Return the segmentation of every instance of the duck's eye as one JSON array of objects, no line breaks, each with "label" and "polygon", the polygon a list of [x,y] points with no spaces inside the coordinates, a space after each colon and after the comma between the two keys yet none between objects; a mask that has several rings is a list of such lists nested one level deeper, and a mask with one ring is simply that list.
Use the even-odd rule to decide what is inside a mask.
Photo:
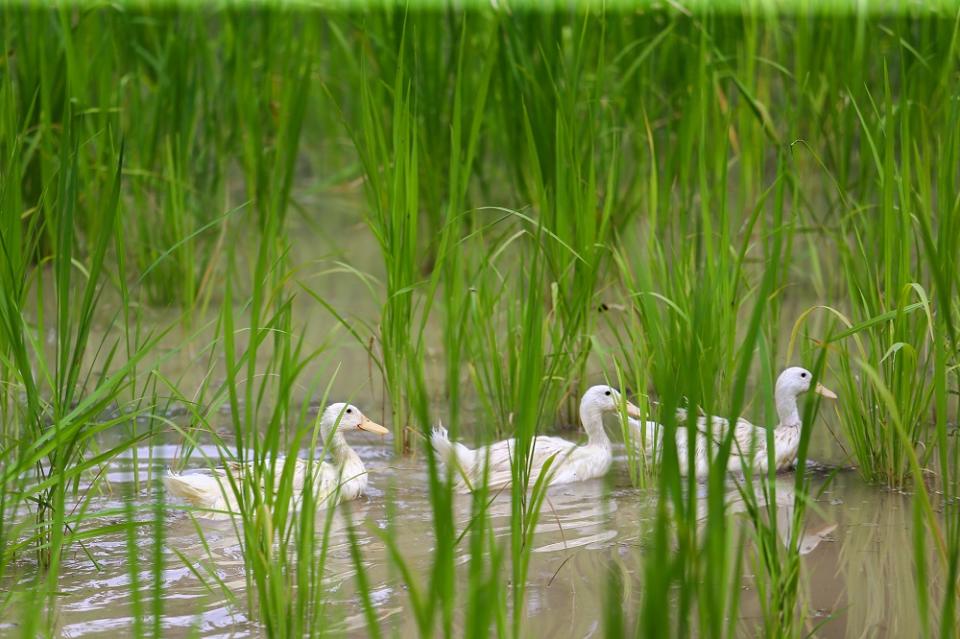
[{"label": "duck's eye", "polygon": [[610,396],[611,395],[611,391],[608,389],[605,393],[606,396]]},{"label": "duck's eye", "polygon": [[801,378],[805,378],[807,377],[807,373],[805,372],[803,372],[800,374]]},{"label": "duck's eye", "polygon": [[346,411],[347,415],[348,414],[352,413],[352,409],[350,408],[349,407]]}]

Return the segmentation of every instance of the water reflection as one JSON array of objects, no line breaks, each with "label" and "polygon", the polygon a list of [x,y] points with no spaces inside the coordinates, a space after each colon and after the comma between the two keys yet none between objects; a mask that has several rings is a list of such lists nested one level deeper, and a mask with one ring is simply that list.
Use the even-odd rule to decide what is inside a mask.
[{"label": "water reflection", "polygon": [[[791,473],[778,475],[775,480],[773,490],[776,506],[775,514],[778,532],[784,545],[790,547],[793,521],[797,504],[795,488],[795,476]],[[822,519],[823,509],[814,506],[805,513],[804,524],[798,544],[800,555],[809,555],[825,540],[834,540],[831,535],[837,528],[837,522]],[[733,514],[745,513],[747,509],[741,490],[736,488],[727,493],[728,511]],[[766,504],[761,482],[756,480],[752,489],[762,511],[767,512]],[[812,490],[816,494],[818,485],[828,479],[826,475],[813,477]]]},{"label": "water reflection", "polygon": [[[812,569],[823,571],[813,577],[823,582],[838,581],[846,586],[836,597],[835,608],[845,610],[845,623],[831,628],[831,636],[865,637],[882,636],[900,637],[921,636],[922,622],[916,600],[913,543],[912,503],[909,497],[901,493],[865,486],[856,481],[849,481],[832,495],[839,503],[835,507],[844,536],[835,556]],[[932,590],[940,592],[938,572],[934,566],[930,571],[933,577]],[[928,563],[934,559],[930,553]]]}]

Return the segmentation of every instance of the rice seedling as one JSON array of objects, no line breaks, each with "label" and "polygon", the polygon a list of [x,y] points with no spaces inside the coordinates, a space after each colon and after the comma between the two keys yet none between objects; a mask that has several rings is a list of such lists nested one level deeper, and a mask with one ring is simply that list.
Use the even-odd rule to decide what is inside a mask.
[{"label": "rice seedling", "polygon": [[387,89],[376,84],[365,73],[361,86],[362,125],[354,134],[366,178],[366,187],[371,208],[367,223],[378,241],[387,271],[386,294],[381,322],[379,327],[380,359],[391,404],[392,422],[397,433],[396,446],[401,450],[409,447],[406,431],[410,421],[410,406],[405,398],[411,373],[415,378],[422,376],[422,338],[424,317],[417,318],[417,301],[414,296],[420,277],[418,272],[419,214],[418,160],[420,151],[416,136],[416,107],[411,97],[409,82],[400,63],[392,86],[393,118],[388,127],[381,116],[379,106],[387,100]]},{"label": "rice seedling", "polygon": [[[311,478],[330,444],[320,436],[320,415],[310,420],[307,409],[311,397],[322,398],[321,405],[326,405],[331,383],[322,384],[319,377],[310,380],[298,409],[294,392],[309,363],[321,352],[307,349],[302,332],[295,329],[291,309],[291,275],[284,265],[284,248],[266,240],[261,244],[251,298],[245,305],[251,326],[242,329],[234,325],[233,284],[227,279],[220,321],[220,339],[226,362],[226,380],[214,390],[202,410],[192,411],[195,426],[182,432],[193,450],[202,438],[215,433],[212,423],[224,402],[230,406],[233,446],[217,440],[221,456],[208,461],[215,466],[234,459],[240,472],[227,474],[224,489],[232,493],[238,510],[231,515],[245,562],[247,610],[260,621],[269,634],[278,636],[323,634],[328,611],[324,603],[323,576],[333,515],[330,501],[338,496],[318,495],[311,480],[296,488],[295,467],[300,449],[307,449],[305,477]],[[250,333],[244,347],[237,343],[237,334]],[[233,596],[224,583],[218,587]],[[276,214],[267,223],[276,223]]]},{"label": "rice seedling", "polygon": [[[105,484],[103,471],[108,461],[148,437],[150,431],[104,441],[103,435],[148,409],[140,400],[107,411],[130,386],[134,370],[156,345],[156,337],[132,337],[133,324],[109,341],[92,342],[94,313],[106,285],[104,271],[105,257],[111,245],[123,250],[122,238],[115,226],[119,217],[122,152],[118,152],[112,180],[96,198],[103,216],[91,253],[79,256],[75,240],[75,222],[79,206],[77,162],[82,149],[73,127],[74,114],[68,108],[59,167],[41,205],[49,228],[31,222],[22,227],[17,197],[6,200],[4,214],[6,225],[0,245],[4,283],[2,315],[5,381],[17,392],[6,400],[0,465],[3,475],[3,545],[0,549],[0,564],[8,567],[33,552],[38,569],[34,578],[36,595],[26,608],[35,615],[28,627],[39,631],[53,607],[62,559],[68,548],[77,547],[95,564],[96,560],[86,551],[85,540],[118,528],[96,520],[91,504]],[[50,277],[36,270],[31,261],[41,249],[40,230],[53,236]],[[41,335],[50,328],[56,336],[51,349]],[[17,175],[19,158],[10,157],[13,174]],[[14,138],[19,145],[26,141],[22,132]],[[121,351],[127,361],[113,363]],[[52,299],[45,292],[46,285],[52,287]],[[78,283],[77,272],[86,276]],[[119,349],[124,341],[129,349]]]},{"label": "rice seedling", "polygon": [[[469,51],[465,37],[468,21],[463,17],[461,43],[458,54],[450,132],[445,221],[438,243],[438,254],[436,260],[442,270],[442,295],[444,319],[443,338],[446,361],[447,402],[450,432],[454,438],[459,434],[461,403],[461,365],[468,338],[467,316],[474,304],[473,299],[475,289],[467,286],[466,259],[460,255],[466,244],[465,231],[477,225],[467,220],[467,211],[471,173],[475,166],[483,121],[495,58],[489,55],[479,74],[467,74],[465,61]],[[485,50],[494,44],[494,23],[486,24],[480,40]]]},{"label": "rice seedling", "polygon": [[[581,377],[588,357],[595,305],[594,296],[601,279],[609,245],[615,231],[613,213],[618,207],[618,147],[616,135],[605,127],[600,104],[606,78],[603,74],[604,42],[595,43],[590,39],[592,20],[586,15],[574,38],[565,38],[545,63],[548,68],[545,78],[529,98],[523,92],[523,141],[522,167],[525,191],[530,196],[530,204],[549,238],[543,245],[548,276],[555,291],[553,305],[559,331],[552,339],[557,356],[570,358],[563,364],[568,376],[582,389]],[[587,68],[602,70],[591,83],[585,76]],[[516,42],[514,50],[519,55],[531,55]],[[536,117],[539,109],[552,115],[546,118]],[[553,130],[544,130],[552,124]]]}]

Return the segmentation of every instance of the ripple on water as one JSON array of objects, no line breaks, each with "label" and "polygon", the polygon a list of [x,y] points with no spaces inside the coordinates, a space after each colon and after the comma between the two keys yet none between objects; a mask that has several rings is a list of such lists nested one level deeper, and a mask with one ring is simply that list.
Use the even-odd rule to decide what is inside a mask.
[{"label": "ripple on water", "polygon": [[[912,582],[911,535],[910,496],[867,488],[851,473],[840,472],[807,515],[807,527],[801,540],[809,609],[835,617],[817,634],[836,638],[864,628],[877,633],[912,637],[919,626]],[[639,577],[642,561],[644,528],[653,518],[656,492],[631,488],[626,473],[619,469],[606,479],[550,488],[536,529],[528,583],[527,623],[541,636],[590,636],[599,632],[609,567],[614,562],[625,575]],[[433,564],[433,523],[424,467],[408,459],[396,459],[385,444],[359,446],[373,478],[367,497],[334,510],[324,584],[333,615],[332,628],[363,637],[366,623],[355,592],[355,569],[346,532],[350,521],[364,522],[355,528],[375,609],[385,626],[404,636],[415,634],[406,591],[394,570],[387,568],[387,550],[379,534],[390,530],[413,572],[426,573]],[[259,628],[244,615],[245,564],[232,522],[192,519],[183,512],[171,511],[165,526],[166,545],[160,586],[165,594],[162,623],[166,636],[244,637],[260,634]],[[86,548],[99,561],[99,570],[80,552],[72,553],[64,565],[59,602],[63,636],[80,637],[129,632],[131,600],[126,538],[122,533],[91,539]],[[156,448],[152,457],[139,450],[137,473],[122,465],[109,470],[115,496],[126,494],[134,477],[156,479],[174,459],[176,446]],[[510,495],[501,493],[489,505],[492,531],[504,544],[510,533]],[[778,507],[784,531],[792,509],[792,474],[777,482]],[[741,604],[743,626],[752,628],[761,611],[749,580]],[[140,549],[141,587],[152,587],[152,546],[146,529]],[[471,496],[458,496],[454,501],[455,519],[462,529],[471,519]],[[123,502],[115,498],[93,497],[90,510],[122,512]],[[220,591],[210,592],[194,571],[210,583],[223,581],[242,607],[234,607]],[[137,502],[150,504],[156,483],[147,482]],[[728,497],[733,513],[743,508],[732,484]],[[626,605],[639,606],[640,588],[633,588]],[[469,560],[467,547],[460,547],[456,562],[461,565]],[[820,473],[813,480],[817,486],[826,480]]]}]

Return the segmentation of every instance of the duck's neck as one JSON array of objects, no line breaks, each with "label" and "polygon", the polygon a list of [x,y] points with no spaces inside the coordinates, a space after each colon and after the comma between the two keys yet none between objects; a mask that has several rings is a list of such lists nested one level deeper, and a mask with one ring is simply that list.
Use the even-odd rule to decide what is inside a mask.
[{"label": "duck's neck", "polygon": [[362,468],[362,462],[359,456],[349,445],[346,439],[340,431],[334,433],[330,440],[330,445],[331,455],[337,467],[342,468],[349,466],[356,466],[358,463]]},{"label": "duck's neck", "polygon": [[612,450],[611,443],[604,429],[602,418],[602,412],[591,407],[587,406],[581,406],[580,413],[581,422],[588,435],[588,440],[587,445],[592,446],[597,446],[608,450]]},{"label": "duck's neck", "polygon": [[797,397],[795,394],[778,390],[775,400],[779,419],[778,427],[782,427],[799,428],[802,422],[799,413],[797,401]]},{"label": "duck's neck", "polygon": [[339,501],[345,501],[354,499],[365,492],[368,479],[362,459],[349,445],[343,434],[336,431],[330,439],[330,453],[339,476],[339,484],[338,489]]}]

